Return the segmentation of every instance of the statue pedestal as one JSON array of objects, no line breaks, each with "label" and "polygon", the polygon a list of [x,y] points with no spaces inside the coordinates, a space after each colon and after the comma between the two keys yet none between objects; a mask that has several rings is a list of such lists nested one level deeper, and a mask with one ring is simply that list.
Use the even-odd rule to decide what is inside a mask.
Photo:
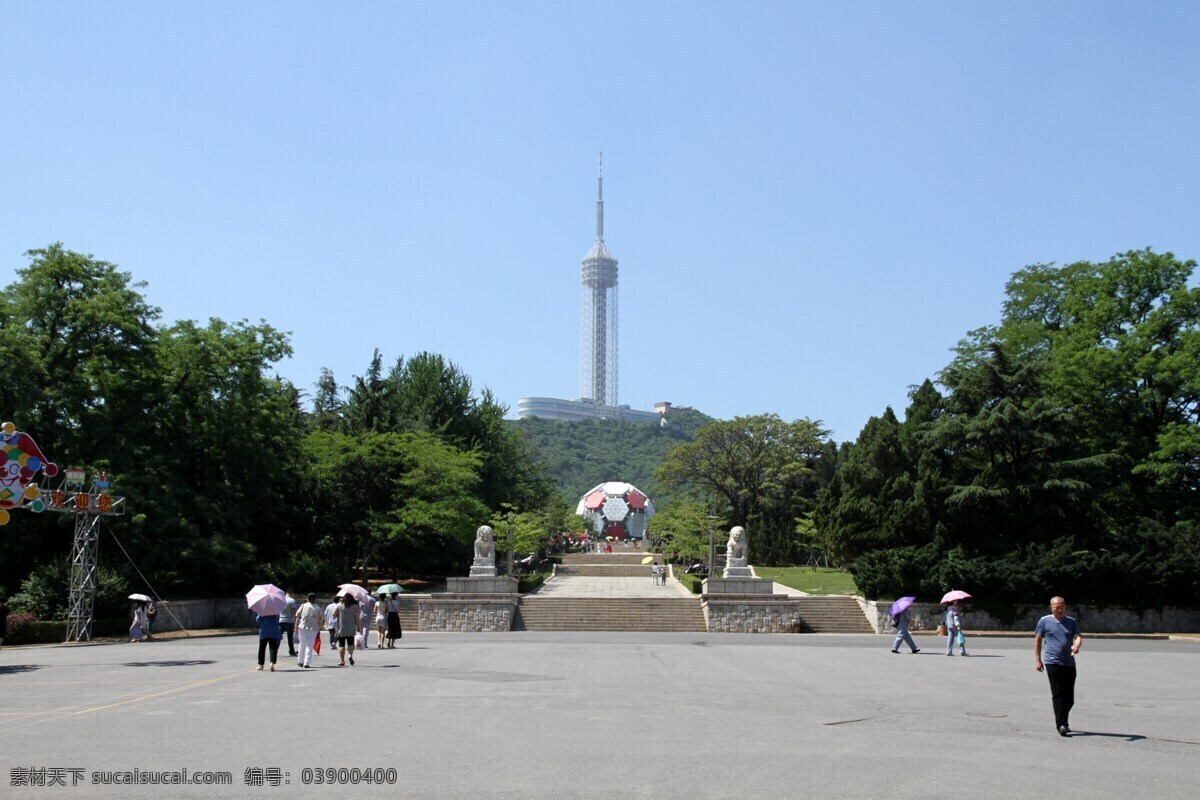
[{"label": "statue pedestal", "polygon": [[775,594],[772,580],[747,576],[708,579],[702,583],[702,603],[709,632],[751,633],[774,633],[797,632],[799,627],[792,601],[786,594]]},{"label": "statue pedestal", "polygon": [[489,563],[485,561],[481,561],[472,565],[470,569],[470,577],[494,577],[498,574],[494,563]]},{"label": "statue pedestal", "polygon": [[418,626],[420,631],[466,632],[494,632],[511,630],[519,599],[517,578],[508,577],[482,576],[473,574],[469,577],[447,577],[447,592],[421,601],[418,607]]},{"label": "statue pedestal", "polygon": [[[731,568],[726,571],[726,578],[711,578],[702,582],[702,595],[762,595],[773,596],[774,592],[773,588],[774,582],[769,579],[753,577],[749,567],[744,568]],[[745,570],[746,575],[732,575],[732,570]]]},{"label": "statue pedestal", "polygon": [[749,578],[754,579],[753,570],[748,566],[726,566],[721,576],[725,579]]},{"label": "statue pedestal", "polygon": [[472,567],[472,574],[468,577],[448,577],[446,583],[447,595],[510,594],[516,594],[518,590],[518,579],[511,577],[495,577],[495,568],[492,567],[492,575],[477,575]]}]

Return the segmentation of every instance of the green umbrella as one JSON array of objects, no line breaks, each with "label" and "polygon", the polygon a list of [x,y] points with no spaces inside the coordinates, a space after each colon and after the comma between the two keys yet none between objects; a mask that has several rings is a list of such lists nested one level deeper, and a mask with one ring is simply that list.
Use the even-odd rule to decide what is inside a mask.
[{"label": "green umbrella", "polygon": [[380,587],[376,592],[383,594],[383,593],[390,594],[405,592],[403,588],[397,584],[393,583],[389,583]]}]

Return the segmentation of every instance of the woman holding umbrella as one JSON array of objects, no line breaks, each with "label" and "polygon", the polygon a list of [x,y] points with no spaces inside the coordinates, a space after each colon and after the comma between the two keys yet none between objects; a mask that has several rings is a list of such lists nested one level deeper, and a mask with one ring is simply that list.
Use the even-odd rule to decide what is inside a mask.
[{"label": "woman holding umbrella", "polygon": [[260,614],[255,616],[259,627],[258,665],[256,669],[261,672],[264,668],[265,657],[268,647],[270,654],[270,671],[275,671],[279,646],[282,636],[282,629],[280,623],[280,614]]},{"label": "woman holding umbrella", "polygon": [[340,658],[339,666],[345,666],[347,651],[349,651],[349,662],[352,667],[354,663],[355,636],[359,629],[358,622],[359,611],[354,593],[343,589],[342,602],[334,611],[334,618]]},{"label": "woman holding umbrella", "polygon": [[[398,585],[393,583],[381,588],[385,590],[390,589],[390,599],[386,599],[384,604],[386,615],[386,636],[388,648],[394,649],[396,640],[402,637],[402,631],[399,616],[400,603],[399,596],[403,589]],[[381,592],[381,596],[387,596]]]},{"label": "woman holding umbrella", "polygon": [[246,596],[249,611],[255,612],[259,630],[258,665],[256,671],[264,670],[266,650],[270,650],[270,671],[275,671],[279,646],[282,634],[279,615],[286,605],[287,598],[284,592],[272,584],[255,585]]},{"label": "woman holding umbrella", "polygon": [[892,624],[897,630],[897,636],[891,648],[891,653],[898,653],[901,643],[907,643],[913,654],[920,653],[909,631],[910,620],[908,614],[908,610],[916,598],[911,596],[899,598],[891,607],[889,614],[892,619]]},{"label": "woman holding umbrella", "polygon": [[132,616],[131,625],[129,631],[130,642],[140,642],[149,637],[146,631],[148,624],[145,603],[137,600],[133,600],[131,608]]},{"label": "woman holding umbrella", "polygon": [[946,656],[953,656],[953,648],[957,642],[962,656],[968,656],[965,646],[965,638],[962,633],[959,600],[970,599],[970,595],[962,591],[956,590],[948,593],[941,600],[942,605],[948,604],[945,613],[945,623],[948,635]]}]

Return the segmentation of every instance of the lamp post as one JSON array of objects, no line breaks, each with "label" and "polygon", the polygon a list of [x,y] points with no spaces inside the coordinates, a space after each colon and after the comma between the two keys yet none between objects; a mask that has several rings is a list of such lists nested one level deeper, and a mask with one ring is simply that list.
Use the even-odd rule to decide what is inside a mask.
[{"label": "lamp post", "polygon": [[709,520],[708,532],[709,540],[708,575],[709,580],[713,577],[713,572],[715,568],[715,530],[713,522],[721,518],[715,515],[706,515],[706,519]]},{"label": "lamp post", "polygon": [[513,572],[513,527],[511,517],[507,525],[507,547],[508,551],[507,556],[507,576],[512,578]]}]

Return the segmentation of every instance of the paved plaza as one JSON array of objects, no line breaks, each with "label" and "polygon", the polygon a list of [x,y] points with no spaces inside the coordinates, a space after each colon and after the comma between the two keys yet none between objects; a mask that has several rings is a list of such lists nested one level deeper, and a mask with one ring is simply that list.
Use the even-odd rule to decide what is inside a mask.
[{"label": "paved plaza", "polygon": [[[892,655],[885,636],[547,633],[467,634],[406,633],[398,649],[361,652],[354,667],[338,668],[327,650],[308,671],[283,658],[278,672],[254,672],[256,637],[246,635],[125,644],[5,648],[0,654],[0,764],[4,798],[396,797],[401,798],[922,798],[1182,798],[1195,796],[1200,760],[1200,641],[1086,639],[1070,739],[1055,735],[1046,677],[1033,671],[1030,639],[972,639],[972,658],[945,658],[940,641],[920,636],[921,654]],[[138,770],[177,774],[229,773],[231,786],[131,786],[94,783]],[[397,781],[394,788],[364,781],[369,777]]]}]

